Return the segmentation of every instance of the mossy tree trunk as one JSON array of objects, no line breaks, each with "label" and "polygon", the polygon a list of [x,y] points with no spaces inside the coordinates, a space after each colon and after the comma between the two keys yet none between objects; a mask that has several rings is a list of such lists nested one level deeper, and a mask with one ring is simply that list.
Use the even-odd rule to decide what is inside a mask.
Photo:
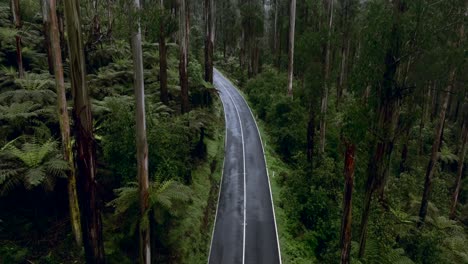
[{"label": "mossy tree trunk", "polygon": [[73,112],[74,132],[76,139],[76,157],[78,173],[77,181],[78,185],[79,202],[82,216],[82,225],[83,241],[85,252],[86,262],[97,264],[105,263],[105,258],[102,234],[102,229],[101,210],[98,201],[96,174],[95,140],[93,134],[93,122],[91,112],[91,106],[86,79],[84,56],[81,27],[79,2],[76,0],[66,0],[64,4],[65,18],[67,31],[69,52],[70,56],[70,69],[72,93],[74,102]]}]

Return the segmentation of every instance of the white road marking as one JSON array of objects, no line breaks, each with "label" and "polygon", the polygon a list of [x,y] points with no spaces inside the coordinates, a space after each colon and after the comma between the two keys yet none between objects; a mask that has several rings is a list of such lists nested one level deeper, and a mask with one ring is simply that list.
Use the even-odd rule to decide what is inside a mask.
[{"label": "white road marking", "polygon": [[[242,94],[238,92],[238,93],[246,104],[257,128],[257,132],[258,136],[259,137],[261,142],[263,155],[264,155],[265,167],[266,172],[269,185],[270,196],[273,213],[274,223],[277,241],[278,252],[279,256],[279,263],[282,264],[280,245],[277,226],[276,221],[276,216],[274,204],[272,195],[271,186],[268,168],[265,155],[262,138],[261,138],[257,123],[255,118],[248,104]],[[216,70],[221,77],[228,82],[231,86],[236,87],[218,71]],[[245,250],[245,236],[244,238],[244,252]],[[244,227],[244,234],[245,232],[245,225]],[[245,161],[245,157],[244,156],[244,161]],[[245,166],[245,162],[244,163],[244,168]],[[232,96],[231,99],[232,101]]]},{"label": "white road marking", "polygon": [[242,143],[243,159],[243,168],[244,194],[244,207],[243,214],[244,212],[243,231],[243,250],[242,263],[244,264],[245,262],[245,246],[246,238],[245,240],[246,234],[246,181],[245,150],[245,146],[243,132],[243,127],[238,108],[235,102],[227,88],[224,85],[222,81],[220,83],[221,85],[227,93],[231,100],[235,108],[238,118],[240,124],[241,134]]},{"label": "white road marking", "polygon": [[[216,208],[215,217],[213,225],[213,229],[212,234],[210,246],[208,260],[208,264],[211,258],[211,254],[212,250],[214,235],[216,227],[216,225],[218,210],[220,197],[223,183],[224,171],[226,156],[225,154],[224,156],[222,169],[222,173],[220,181],[217,204]],[[224,148],[224,152],[226,155],[227,146],[227,118],[224,103],[222,103],[225,120],[225,129]]]}]

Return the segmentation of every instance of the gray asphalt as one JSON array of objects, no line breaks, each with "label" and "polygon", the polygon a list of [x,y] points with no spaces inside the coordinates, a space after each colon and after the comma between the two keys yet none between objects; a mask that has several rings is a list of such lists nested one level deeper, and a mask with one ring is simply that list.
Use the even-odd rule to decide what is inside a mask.
[{"label": "gray asphalt", "polygon": [[218,89],[224,107],[226,126],[225,153],[223,175],[221,184],[215,223],[208,262],[210,264],[236,264],[240,263],[255,264],[272,264],[281,263],[274,212],[271,198],[270,185],[268,178],[261,140],[256,124],[248,105],[231,82],[215,69],[214,74],[214,86]]}]

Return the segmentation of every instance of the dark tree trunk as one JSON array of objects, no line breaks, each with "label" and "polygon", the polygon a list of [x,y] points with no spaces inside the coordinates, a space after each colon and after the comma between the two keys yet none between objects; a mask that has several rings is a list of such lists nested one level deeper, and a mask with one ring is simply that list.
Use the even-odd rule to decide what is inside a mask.
[{"label": "dark tree trunk", "polygon": [[62,143],[62,148],[64,160],[69,164],[68,179],[68,193],[70,217],[70,221],[76,244],[82,247],[82,233],[80,217],[80,212],[77,194],[76,175],[76,171],[72,148],[70,128],[70,122],[67,107],[67,103],[62,60],[60,40],[56,10],[56,5],[55,0],[42,0],[43,18],[48,22],[43,24],[48,26],[44,30],[48,32],[47,37],[51,38],[46,42],[50,44],[50,59],[52,59],[52,68],[54,72],[57,94],[57,111],[59,120]]},{"label": "dark tree trunk", "polygon": [[456,216],[456,209],[461,186],[461,180],[463,175],[464,161],[466,153],[466,148],[468,137],[468,127],[466,119],[463,123],[460,148],[459,151],[457,176],[451,202],[450,213],[449,217],[453,220]]},{"label": "dark tree trunk", "polygon": [[315,112],[311,109],[310,111],[308,123],[307,128],[307,151],[306,149],[307,157],[307,161],[312,165],[314,147],[315,145],[315,130],[316,132],[315,125]]},{"label": "dark tree trunk", "polygon": [[84,54],[82,40],[79,4],[77,0],[64,1],[65,7],[65,16],[67,27],[68,43],[70,54],[70,66],[71,84],[74,103],[73,111],[74,127],[74,132],[76,140],[76,157],[78,172],[79,202],[82,215],[82,225],[86,262],[96,264],[105,263],[105,258],[102,234],[102,223],[98,199],[96,175],[95,143],[93,135],[93,122],[91,112],[91,104],[89,99],[84,60]]},{"label": "dark tree trunk", "polygon": [[[165,30],[163,18],[161,17],[159,32],[159,45],[160,67],[160,76],[159,74],[160,82],[160,101],[167,105],[169,101],[168,97],[167,74],[167,52]],[[164,11],[164,1],[162,0],[160,1],[161,13],[165,12]]]},{"label": "dark tree trunk", "polygon": [[366,189],[366,193],[361,221],[360,240],[360,246],[358,256],[360,258],[364,257],[367,234],[367,227],[373,192],[378,191],[380,200],[384,205],[384,190],[388,176],[395,137],[396,124],[399,116],[398,106],[399,102],[399,89],[396,83],[396,75],[399,64],[398,60],[401,50],[400,15],[405,11],[405,6],[399,0],[393,1],[393,23],[391,33],[391,38],[392,42],[386,53],[385,60],[385,69],[382,80],[382,84],[379,90],[379,102],[377,114],[376,132],[377,134],[375,148],[368,167],[368,177]]},{"label": "dark tree trunk", "polygon": [[442,133],[445,121],[447,108],[450,96],[450,92],[452,88],[455,76],[455,70],[453,69],[450,74],[448,87],[443,99],[438,123],[435,130],[434,138],[434,142],[432,146],[431,156],[426,170],[425,180],[424,187],[419,214],[420,220],[417,227],[422,227],[425,221],[429,199],[430,192],[431,190],[433,177],[439,156],[439,152],[440,144],[442,140]]},{"label": "dark tree trunk", "polygon": [[345,160],[344,173],[345,179],[345,183],[343,201],[343,214],[341,230],[341,237],[340,241],[341,249],[341,264],[350,264],[351,238],[351,234],[352,212],[352,196],[354,180],[355,154],[356,150],[356,146],[351,143],[346,143]]}]

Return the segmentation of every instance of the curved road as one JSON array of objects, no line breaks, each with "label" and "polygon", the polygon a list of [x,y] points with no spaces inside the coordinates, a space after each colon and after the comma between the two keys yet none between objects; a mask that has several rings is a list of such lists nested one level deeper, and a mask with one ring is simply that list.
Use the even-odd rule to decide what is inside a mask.
[{"label": "curved road", "polygon": [[217,209],[208,262],[210,264],[281,264],[280,250],[278,240],[277,230],[269,179],[267,172],[262,143],[257,126],[249,107],[241,95],[228,79],[223,76],[219,71],[214,70],[214,85],[218,90],[224,107],[226,128],[224,164]]}]

